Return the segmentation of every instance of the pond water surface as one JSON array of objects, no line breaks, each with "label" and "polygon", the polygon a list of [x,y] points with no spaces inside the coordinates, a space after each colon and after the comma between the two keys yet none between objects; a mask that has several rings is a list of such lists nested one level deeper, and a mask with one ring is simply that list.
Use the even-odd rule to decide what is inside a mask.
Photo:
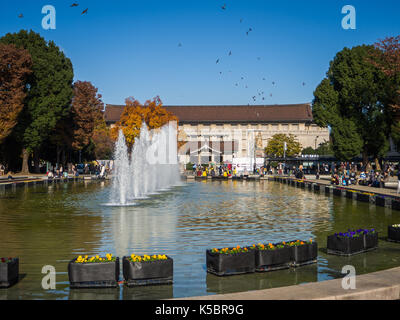
[{"label": "pond water surface", "polygon": [[[219,181],[188,183],[144,200],[138,200],[134,207],[112,207],[103,205],[108,202],[111,182],[80,182],[49,185],[41,185],[0,192],[0,256],[19,256],[21,279],[19,283],[8,289],[0,289],[0,299],[158,299],[188,297],[271,288],[332,279],[345,276],[340,273],[344,265],[355,265],[357,274],[361,274],[400,266],[400,244],[385,242],[388,224],[400,223],[400,212],[339,197],[333,197],[300,189],[274,182]],[[69,261],[79,255],[105,255],[107,252],[119,257],[132,254],[166,254],[174,258],[174,284],[170,286],[127,288],[121,285],[118,289],[69,289],[67,266]],[[314,238],[319,244],[319,263],[294,269],[221,278],[206,273],[206,249],[240,245],[246,245]],[[328,235],[352,228],[369,228],[375,227],[380,234],[379,250],[350,257],[339,257],[326,254],[326,239]],[[43,276],[41,272],[44,265],[53,265],[56,270],[56,290],[43,290],[41,284]]]}]

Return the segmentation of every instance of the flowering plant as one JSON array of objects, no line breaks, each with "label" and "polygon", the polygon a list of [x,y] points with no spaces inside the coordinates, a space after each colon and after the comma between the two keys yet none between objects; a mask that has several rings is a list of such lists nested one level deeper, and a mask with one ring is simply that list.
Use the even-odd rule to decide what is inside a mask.
[{"label": "flowering plant", "polygon": [[0,263],[8,263],[12,261],[14,259],[10,257],[6,258],[2,257],[4,258],[0,258]]},{"label": "flowering plant", "polygon": [[296,246],[300,246],[308,244],[312,244],[313,240],[311,239],[307,240],[309,241],[304,241],[298,240],[290,242],[287,244],[291,247]]},{"label": "flowering plant", "polygon": [[250,249],[257,249],[261,251],[269,250],[273,250],[282,249],[287,245],[285,244],[287,243],[283,242],[279,244],[274,244],[270,243],[267,245],[262,244],[260,243],[256,245],[251,246]]},{"label": "flowering plant", "polygon": [[127,259],[133,262],[144,262],[151,261],[166,260],[168,259],[166,255],[151,255],[153,256],[146,255],[140,256],[133,254]]},{"label": "flowering plant", "polygon": [[352,238],[357,238],[361,236],[370,234],[374,234],[376,233],[375,229],[369,229],[371,230],[365,229],[359,229],[355,231],[349,229],[348,232],[343,233],[341,232],[339,233],[335,233],[336,238],[337,237]]},{"label": "flowering plant", "polygon": [[227,255],[231,254],[244,253],[249,251],[249,249],[245,247],[246,248],[241,248],[239,245],[231,249],[228,248],[218,249],[215,248],[210,251],[213,253],[223,254]]},{"label": "flowering plant", "polygon": [[116,260],[116,258],[111,255],[113,254],[106,254],[106,257],[101,257],[97,255],[89,258],[86,254],[84,257],[80,256],[75,260],[75,263],[87,263],[106,262],[115,262]]}]

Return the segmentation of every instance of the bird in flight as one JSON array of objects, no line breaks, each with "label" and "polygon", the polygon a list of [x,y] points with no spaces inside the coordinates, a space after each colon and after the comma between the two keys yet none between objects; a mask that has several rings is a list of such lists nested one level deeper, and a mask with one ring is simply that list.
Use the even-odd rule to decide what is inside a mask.
[{"label": "bird in flight", "polygon": [[270,97],[272,97],[273,96],[271,92]]},{"label": "bird in flight", "polygon": [[229,53],[229,56],[233,55],[232,54],[231,50]]},{"label": "bird in flight", "polygon": [[304,82],[301,84],[304,86],[307,84]]},{"label": "bird in flight", "polygon": [[88,12],[88,8],[86,9],[82,12],[82,15],[87,13]]},{"label": "bird in flight", "polygon": [[275,82],[272,82],[272,85],[275,85]]},{"label": "bird in flight", "polygon": [[226,4],[225,4],[221,7],[224,11],[226,8]]},{"label": "bird in flight", "polygon": [[18,15],[18,18],[23,18],[24,17],[22,13]]},{"label": "bird in flight", "polygon": [[253,28],[249,28],[249,29],[246,33],[246,35],[248,35],[250,31],[251,33],[252,29]]},{"label": "bird in flight", "polygon": [[76,7],[80,4],[76,3],[74,3],[69,6],[71,7]]},{"label": "bird in flight", "polygon": [[182,44],[180,43],[179,42],[178,47],[182,47]]},{"label": "bird in flight", "polygon": [[240,23],[242,23],[243,19],[240,19]]},{"label": "bird in flight", "polygon": [[267,79],[264,78],[261,80],[265,81]]},{"label": "bird in flight", "polygon": [[216,64],[220,63],[219,62],[219,59],[217,59]]},{"label": "bird in flight", "polygon": [[258,57],[257,56],[257,60],[260,60],[262,58]]}]

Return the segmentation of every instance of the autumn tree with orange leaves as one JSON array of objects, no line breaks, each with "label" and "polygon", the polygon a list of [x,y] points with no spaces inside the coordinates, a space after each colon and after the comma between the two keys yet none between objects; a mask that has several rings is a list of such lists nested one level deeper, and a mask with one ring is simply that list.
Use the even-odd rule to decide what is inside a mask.
[{"label": "autumn tree with orange leaves", "polygon": [[24,106],[24,100],[26,96],[26,89],[25,85],[27,77],[31,74],[32,61],[29,52],[24,49],[18,49],[13,45],[0,44],[0,144],[12,131],[17,122],[18,117]]},{"label": "autumn tree with orange leaves", "polygon": [[90,143],[96,124],[103,118],[104,103],[101,99],[101,94],[98,94],[98,89],[89,82],[85,81],[78,81],[74,83],[74,96],[72,102],[71,114],[73,119],[73,137],[72,148],[76,150],[80,150]]},{"label": "autumn tree with orange leaves", "polygon": [[386,111],[390,113],[391,125],[391,136],[396,144],[400,147],[400,36],[395,37],[388,37],[376,43],[375,46],[378,50],[373,52],[371,63],[383,71],[389,80],[387,89],[388,99],[388,105],[390,108]]},{"label": "autumn tree with orange leaves", "polygon": [[131,97],[126,100],[126,105],[120,118],[120,119],[111,130],[111,135],[113,139],[117,139],[119,130],[122,130],[129,148],[133,146],[136,137],[140,136],[140,130],[143,122],[145,122],[149,129],[154,129],[159,128],[171,121],[178,121],[177,117],[163,107],[162,102],[158,96],[151,100],[147,100],[143,105],[137,100]]}]

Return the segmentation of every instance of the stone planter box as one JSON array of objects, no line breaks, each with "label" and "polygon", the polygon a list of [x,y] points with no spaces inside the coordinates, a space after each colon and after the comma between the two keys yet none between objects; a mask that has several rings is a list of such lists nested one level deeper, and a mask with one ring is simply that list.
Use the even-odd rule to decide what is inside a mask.
[{"label": "stone planter box", "polygon": [[369,203],[370,201],[370,195],[365,194],[361,193],[357,193],[357,201],[365,202]]},{"label": "stone planter box", "polygon": [[349,256],[365,252],[376,249],[378,246],[378,233],[372,233],[374,234],[361,235],[358,237],[353,237],[353,238],[334,235],[328,236],[327,247],[327,254],[342,255]]},{"label": "stone planter box", "polygon": [[347,190],[346,191],[346,198],[351,199],[355,198],[354,197],[354,195],[355,193],[351,191]]},{"label": "stone planter box", "polygon": [[255,272],[255,250],[249,250],[248,252],[231,254],[226,254],[214,253],[210,250],[206,250],[206,256],[207,272],[219,276],[225,276],[242,274]]},{"label": "stone planter box", "polygon": [[120,272],[119,259],[117,256],[116,261],[110,262],[81,263],[76,263],[76,258],[69,262],[68,267],[68,274],[71,288],[109,288],[118,286],[119,274]]},{"label": "stone planter box", "polygon": [[386,198],[382,196],[377,195],[376,194],[375,201],[376,206],[385,207],[386,207]]},{"label": "stone planter box", "polygon": [[378,247],[378,233],[374,233],[376,234],[370,234],[364,235],[364,248],[365,250],[369,250],[374,249]]},{"label": "stone planter box", "polygon": [[326,186],[325,189],[325,193],[327,194],[331,194],[331,187]]},{"label": "stone planter box", "polygon": [[328,236],[327,245],[327,254],[344,255],[351,255],[359,253],[364,252],[364,242],[363,237],[352,238],[344,237],[338,237],[334,235],[330,235],[332,236]]},{"label": "stone planter box", "polygon": [[342,189],[336,188],[333,189],[333,194],[337,196],[342,196]]},{"label": "stone planter box", "polygon": [[400,210],[400,201],[396,199],[393,199],[392,201],[391,208],[394,210]]},{"label": "stone planter box", "polygon": [[299,266],[308,264],[315,263],[317,262],[318,252],[318,243],[314,242],[310,244],[306,244],[299,246],[295,246],[291,247],[292,251],[293,262],[293,266]]},{"label": "stone planter box", "polygon": [[137,286],[154,285],[173,284],[173,259],[167,256],[166,260],[147,261],[137,262],[130,261],[128,257],[123,257],[123,273],[125,284],[129,287]]},{"label": "stone planter box", "polygon": [[0,262],[0,288],[8,288],[17,283],[19,278],[19,259],[17,258],[12,258],[14,259],[10,259],[10,261],[6,262]]},{"label": "stone planter box", "polygon": [[400,244],[400,228],[392,227],[394,226],[389,226],[388,229],[388,241],[397,242],[399,242]]},{"label": "stone planter box", "polygon": [[276,270],[289,268],[291,263],[293,260],[293,251],[291,247],[285,246],[284,248],[272,250],[259,250],[258,247],[255,251],[255,267],[257,272],[266,272]]}]

